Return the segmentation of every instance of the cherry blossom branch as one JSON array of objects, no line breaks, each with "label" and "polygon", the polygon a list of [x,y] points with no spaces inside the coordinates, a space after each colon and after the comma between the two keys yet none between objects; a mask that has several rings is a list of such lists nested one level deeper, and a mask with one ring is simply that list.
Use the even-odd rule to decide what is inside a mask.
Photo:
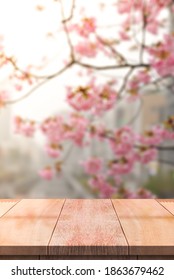
[{"label": "cherry blossom branch", "polygon": [[[72,60],[74,60],[74,50],[71,40],[69,32],[68,33],[67,20],[65,18],[64,9],[63,5],[62,0],[60,0],[61,9],[62,21],[64,29],[67,39],[68,44],[70,48],[70,55]],[[74,7],[75,2],[73,0],[71,12],[70,19],[73,17],[73,13]]]},{"label": "cherry blossom branch", "polygon": [[114,56],[116,58],[120,60],[120,63],[126,63],[126,60],[124,56],[118,51],[106,40],[102,38],[98,35],[96,33],[96,36],[97,40],[110,50],[111,52]]},{"label": "cherry blossom branch", "polygon": [[47,77],[42,81],[36,85],[34,87],[21,97],[13,100],[10,100],[6,101],[6,105],[10,105],[21,101],[27,98],[28,97],[35,91],[45,84],[52,79],[53,79],[63,73],[73,65],[75,63],[72,61],[63,68],[52,75],[51,75]]},{"label": "cherry blossom branch", "polygon": [[68,22],[72,19],[74,14],[75,4],[76,0],[72,0],[72,4],[70,14],[68,18],[67,19],[63,19],[62,22],[64,24]]},{"label": "cherry blossom branch", "polygon": [[118,92],[118,97],[120,98],[122,94],[122,91],[123,93],[125,89],[128,81],[134,70],[133,68],[130,68],[126,75],[125,74],[124,80]]},{"label": "cherry blossom branch", "polygon": [[142,12],[143,14],[143,20],[142,35],[142,39],[140,51],[140,62],[143,62],[144,48],[145,48],[146,40],[146,27],[147,23],[146,14],[145,8],[145,4],[144,2],[144,7]]},{"label": "cherry blossom branch", "polygon": [[116,65],[111,65],[99,66],[86,63],[85,63],[75,60],[75,63],[85,68],[89,68],[101,71],[104,70],[120,69],[129,68],[135,69],[138,68],[145,68],[149,69],[151,66],[151,65],[146,63],[136,64],[130,64],[126,63],[128,64]]}]

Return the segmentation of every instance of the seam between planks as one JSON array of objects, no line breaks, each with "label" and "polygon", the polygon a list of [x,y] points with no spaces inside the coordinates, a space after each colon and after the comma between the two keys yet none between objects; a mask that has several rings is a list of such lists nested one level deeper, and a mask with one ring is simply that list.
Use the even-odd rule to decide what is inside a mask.
[{"label": "seam between planks", "polygon": [[113,209],[114,207],[114,211],[115,213],[121,228],[126,241],[128,248],[128,255],[130,255],[130,252],[129,243],[125,233],[122,225],[118,215],[114,206],[113,201],[111,198],[111,202]]},{"label": "seam between planks", "polygon": [[57,218],[57,220],[54,227],[49,240],[46,250],[46,254],[49,255],[49,246],[54,233],[59,220],[61,214],[65,204],[66,200],[65,198],[59,214]]},{"label": "seam between planks", "polygon": [[155,199],[160,206],[162,207],[169,213],[173,216],[174,216],[174,215],[171,211],[170,213],[170,209],[169,211],[164,205],[159,202],[161,201],[159,201],[156,199]]},{"label": "seam between planks", "polygon": [[20,200],[18,200],[15,204],[10,207],[0,218],[1,219],[3,217],[13,208],[20,202],[22,201]]}]

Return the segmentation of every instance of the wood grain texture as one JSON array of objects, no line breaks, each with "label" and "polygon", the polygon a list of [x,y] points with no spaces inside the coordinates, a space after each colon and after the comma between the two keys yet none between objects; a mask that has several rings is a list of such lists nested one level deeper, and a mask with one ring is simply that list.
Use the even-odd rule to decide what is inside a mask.
[{"label": "wood grain texture", "polygon": [[168,255],[163,255],[159,256],[161,255],[149,256],[151,255],[146,256],[142,255],[144,256],[137,256],[137,259],[140,260],[174,260],[174,255],[169,255],[167,256]]},{"label": "wood grain texture", "polygon": [[113,200],[113,204],[115,208],[121,223],[124,232],[126,236],[127,240],[129,244],[129,255],[174,255],[174,217],[166,210],[155,200],[140,199],[128,200],[120,200]]},{"label": "wood grain texture", "polygon": [[64,256],[58,255],[55,255],[51,256],[40,256],[40,259],[43,260],[136,260],[137,258],[137,256],[119,255],[86,255],[62,255]]},{"label": "wood grain texture", "polygon": [[166,209],[173,215],[174,215],[174,199],[172,200],[173,199],[168,200],[164,200],[160,199],[161,200],[156,200]]},{"label": "wood grain texture", "polygon": [[47,247],[55,226],[62,207],[65,200],[53,199],[38,199],[32,200],[28,199],[24,199],[17,204],[8,212],[0,220],[0,255],[38,255],[47,254]]},{"label": "wood grain texture", "polygon": [[83,200],[66,200],[66,201],[57,224],[49,246],[49,255],[128,255],[128,248],[127,243],[114,210],[111,200],[93,200],[85,199]]},{"label": "wood grain texture", "polygon": [[0,255],[0,260],[40,260],[40,256],[28,255]]},{"label": "wood grain texture", "polygon": [[0,218],[13,207],[21,200],[13,199],[1,199],[0,202]]}]

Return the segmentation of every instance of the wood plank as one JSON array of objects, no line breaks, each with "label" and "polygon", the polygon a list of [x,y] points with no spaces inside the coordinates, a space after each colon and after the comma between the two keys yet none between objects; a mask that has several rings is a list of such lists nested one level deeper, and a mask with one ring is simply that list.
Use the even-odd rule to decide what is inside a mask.
[{"label": "wood plank", "polygon": [[21,200],[13,199],[0,199],[0,218],[13,207]]},{"label": "wood plank", "polygon": [[159,256],[161,255],[151,256],[150,255],[146,256],[142,255],[144,256],[137,256],[137,259],[140,260],[174,260],[174,255],[167,255],[169,256],[165,255],[163,255]]},{"label": "wood plank", "polygon": [[174,217],[166,210],[155,200],[149,199],[133,199],[129,200],[121,199],[116,200],[112,200],[121,224],[126,237],[129,244],[129,255],[174,255]]},{"label": "wood plank", "polygon": [[50,256],[49,255],[45,256],[40,256],[40,259],[43,260],[136,260],[137,258],[137,256],[119,255],[86,255],[62,255],[64,256],[58,255],[54,255]]},{"label": "wood plank", "polygon": [[65,200],[55,199],[36,199],[34,200],[26,199],[22,200],[4,216],[0,220],[0,255],[38,255],[47,254],[47,247],[55,226],[62,207]]},{"label": "wood plank", "polygon": [[40,260],[40,256],[26,255],[21,255],[23,256],[19,255],[0,255],[0,260]]},{"label": "wood plank", "polygon": [[174,199],[165,200],[161,199],[158,199],[160,200],[156,200],[166,209],[173,215],[174,215]]},{"label": "wood plank", "polygon": [[49,245],[49,255],[128,255],[128,248],[127,243],[114,210],[111,200],[103,199],[93,199],[95,200],[85,199],[81,200],[79,199],[75,200],[66,200],[65,204],[62,211]]}]

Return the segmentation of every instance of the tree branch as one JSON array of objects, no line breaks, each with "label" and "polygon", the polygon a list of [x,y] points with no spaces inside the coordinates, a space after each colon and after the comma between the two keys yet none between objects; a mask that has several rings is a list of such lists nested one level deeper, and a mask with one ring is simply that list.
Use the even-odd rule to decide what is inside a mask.
[{"label": "tree branch", "polygon": [[[70,48],[70,56],[73,61],[75,58],[74,54],[74,50],[71,40],[67,25],[67,19],[66,21],[64,13],[64,9],[63,5],[62,0],[60,0],[61,10],[62,18],[62,22],[64,29],[67,39],[68,44]],[[74,1],[73,0],[72,6],[70,18],[74,17],[73,16],[74,5]]]},{"label": "tree branch", "polygon": [[58,76],[64,72],[71,67],[74,63],[72,60],[69,64],[68,64],[63,68],[52,75],[51,75],[47,77],[42,81],[36,85],[34,87],[21,97],[17,99],[7,101],[6,104],[6,105],[10,105],[21,101],[25,99],[30,96],[33,92],[45,84],[52,79]]},{"label": "tree branch", "polygon": [[75,4],[76,0],[72,0],[72,5],[69,17],[67,19],[63,19],[62,22],[64,24],[68,22],[72,19],[74,14]]},{"label": "tree branch", "polygon": [[144,47],[145,49],[146,39],[146,27],[147,23],[146,14],[146,7],[145,3],[143,3],[144,7],[143,8],[143,12],[142,10],[143,15],[141,16],[143,16],[143,20],[142,33],[142,40],[140,50],[140,62],[143,63]]},{"label": "tree branch", "polygon": [[134,70],[133,68],[130,68],[125,77],[124,76],[124,81],[118,92],[118,96],[121,97],[122,91],[123,93],[125,89],[128,81],[130,77]]},{"label": "tree branch", "polygon": [[86,63],[85,63],[75,60],[75,63],[85,68],[89,68],[101,71],[104,70],[120,69],[129,68],[135,69],[138,68],[149,68],[152,66],[149,64],[144,64],[146,63],[138,64],[130,64],[126,63],[128,64],[116,65],[111,65],[101,66],[93,65]]}]

